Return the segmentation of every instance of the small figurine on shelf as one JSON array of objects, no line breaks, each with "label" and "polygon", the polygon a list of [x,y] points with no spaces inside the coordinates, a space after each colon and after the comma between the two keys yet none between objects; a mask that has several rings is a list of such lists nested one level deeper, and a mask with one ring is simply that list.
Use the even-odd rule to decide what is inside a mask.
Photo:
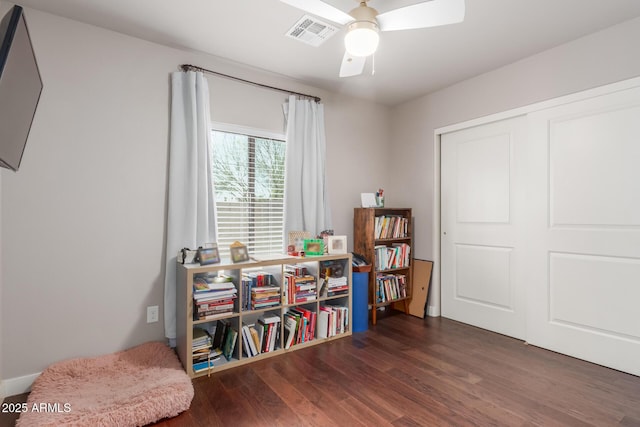
[{"label": "small figurine on shelf", "polygon": [[384,207],[384,191],[381,187],[376,194],[376,201],[377,207]]}]

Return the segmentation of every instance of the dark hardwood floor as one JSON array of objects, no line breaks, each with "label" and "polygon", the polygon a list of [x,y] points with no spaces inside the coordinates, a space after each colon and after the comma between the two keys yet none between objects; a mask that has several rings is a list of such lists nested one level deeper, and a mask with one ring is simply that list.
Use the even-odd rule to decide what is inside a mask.
[{"label": "dark hardwood floor", "polygon": [[[517,340],[449,320],[438,318],[420,319],[399,314],[382,317],[376,326],[347,338],[290,353],[194,380],[195,394],[190,410],[174,418],[154,424],[158,426],[449,426],[640,426],[640,378],[524,344]],[[16,420],[3,413],[0,417],[0,427],[13,425]],[[14,398],[25,400],[26,394]]]}]

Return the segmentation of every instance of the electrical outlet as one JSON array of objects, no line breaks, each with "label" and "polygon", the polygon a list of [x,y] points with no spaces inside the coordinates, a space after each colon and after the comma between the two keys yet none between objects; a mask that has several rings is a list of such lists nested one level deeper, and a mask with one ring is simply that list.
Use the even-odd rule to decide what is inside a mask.
[{"label": "electrical outlet", "polygon": [[159,318],[159,307],[157,306],[148,306],[147,309],[147,323],[151,323],[158,322]]}]

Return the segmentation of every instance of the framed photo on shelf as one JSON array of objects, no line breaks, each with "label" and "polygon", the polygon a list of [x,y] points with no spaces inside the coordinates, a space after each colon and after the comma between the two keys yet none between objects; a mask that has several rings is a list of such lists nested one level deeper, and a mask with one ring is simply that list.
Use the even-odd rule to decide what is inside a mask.
[{"label": "framed photo on shelf", "polygon": [[220,257],[218,248],[217,244],[208,244],[208,247],[203,248],[199,248],[197,252],[197,258],[201,266],[202,265],[208,265],[218,263],[220,262]]},{"label": "framed photo on shelf", "polygon": [[342,236],[328,236],[328,254],[343,254],[347,253],[347,236],[340,235]]},{"label": "framed photo on shelf", "polygon": [[250,257],[246,246],[241,243],[237,241],[230,245],[230,252],[232,263],[236,263],[249,261]]},{"label": "framed photo on shelf", "polygon": [[177,261],[182,264],[190,264],[196,262],[197,256],[197,250],[193,250],[186,248],[182,248],[178,253],[177,257]]},{"label": "framed photo on shelf", "polygon": [[319,256],[324,255],[324,241],[321,239],[305,239],[303,248],[305,255],[310,256]]},{"label": "framed photo on shelf", "polygon": [[374,193],[361,193],[361,204],[363,208],[373,208],[378,207],[378,203],[376,199],[376,197]]},{"label": "framed photo on shelf", "polygon": [[304,239],[311,239],[311,233],[308,231],[290,231],[288,234],[288,245],[294,245],[294,251],[298,252],[304,250]]}]

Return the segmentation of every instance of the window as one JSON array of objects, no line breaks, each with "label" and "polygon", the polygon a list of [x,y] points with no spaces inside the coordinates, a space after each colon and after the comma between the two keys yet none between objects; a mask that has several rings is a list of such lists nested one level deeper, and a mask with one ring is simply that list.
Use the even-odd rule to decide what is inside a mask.
[{"label": "window", "polygon": [[248,246],[249,254],[284,253],[283,234],[284,222],[283,217],[285,141],[282,135],[263,135],[259,132],[248,129],[221,130],[222,126],[217,126],[212,132],[212,171],[216,194],[218,225],[218,245],[222,256],[229,256],[229,245],[237,240]]}]

